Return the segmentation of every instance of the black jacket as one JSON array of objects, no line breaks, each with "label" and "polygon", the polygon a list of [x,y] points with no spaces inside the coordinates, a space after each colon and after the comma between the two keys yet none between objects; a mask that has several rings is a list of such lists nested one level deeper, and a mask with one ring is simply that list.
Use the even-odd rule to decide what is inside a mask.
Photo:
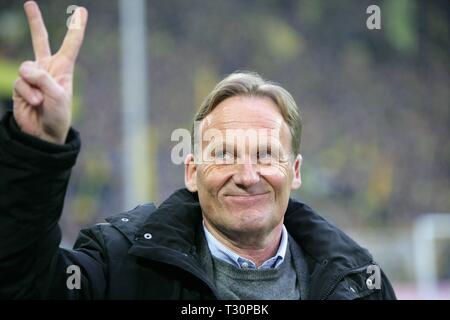
[{"label": "black jacket", "polygon": [[[65,145],[59,146],[44,142],[21,132],[11,115],[7,114],[0,124],[0,298],[115,299],[217,299],[216,287],[199,262],[196,246],[201,229],[201,212],[197,195],[184,189],[178,190],[157,208],[152,204],[142,205],[130,211],[107,218],[107,223],[101,223],[81,231],[72,251],[60,248],[61,233],[58,225],[71,168],[74,164],[80,147],[80,140],[76,131],[71,130]],[[367,267],[375,263],[367,250],[361,247],[335,226],[325,220],[304,204],[291,199],[285,217],[285,225],[289,233],[303,249],[309,273],[309,299],[395,299],[395,294],[386,276],[381,272],[381,289],[369,289],[366,284],[368,278]],[[81,273],[81,289],[67,289],[67,279],[73,272],[66,273],[69,265],[79,266]]]}]

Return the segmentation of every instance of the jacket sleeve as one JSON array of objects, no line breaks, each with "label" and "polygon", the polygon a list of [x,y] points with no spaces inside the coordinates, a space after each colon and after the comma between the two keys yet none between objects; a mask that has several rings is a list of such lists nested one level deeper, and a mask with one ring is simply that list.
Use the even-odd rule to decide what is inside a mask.
[{"label": "jacket sleeve", "polygon": [[390,282],[385,273],[381,269],[381,276],[382,282],[381,289],[379,295],[380,295],[380,299],[385,300],[397,300],[395,292]]},{"label": "jacket sleeve", "polygon": [[[95,228],[82,232],[78,240],[77,250],[67,250],[59,248],[61,233],[58,224],[72,167],[75,163],[80,147],[80,137],[72,128],[64,145],[51,144],[21,132],[11,113],[7,113],[0,122],[0,299],[30,299],[53,298],[59,299],[102,298],[105,286],[104,281],[103,246],[100,234],[95,234]],[[79,285],[68,286],[68,281],[77,284],[79,274]]]}]

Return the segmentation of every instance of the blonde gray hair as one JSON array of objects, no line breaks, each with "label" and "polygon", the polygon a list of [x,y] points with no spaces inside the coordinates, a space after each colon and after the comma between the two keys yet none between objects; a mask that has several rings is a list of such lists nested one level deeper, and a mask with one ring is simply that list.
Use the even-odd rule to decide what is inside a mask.
[{"label": "blonde gray hair", "polygon": [[290,93],[279,85],[273,82],[265,80],[258,73],[247,71],[236,71],[220,81],[204,100],[194,118],[194,123],[191,130],[191,137],[194,138],[194,124],[198,121],[202,121],[207,115],[213,111],[215,107],[223,101],[234,96],[244,96],[265,97],[271,99],[279,108],[283,117],[289,128],[291,135],[291,151],[294,156],[300,153],[300,149],[302,126],[301,115],[296,103]]}]

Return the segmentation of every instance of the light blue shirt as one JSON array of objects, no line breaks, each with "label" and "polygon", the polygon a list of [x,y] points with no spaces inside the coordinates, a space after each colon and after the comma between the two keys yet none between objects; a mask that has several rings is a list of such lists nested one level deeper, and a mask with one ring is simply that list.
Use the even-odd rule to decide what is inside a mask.
[{"label": "light blue shirt", "polygon": [[203,222],[203,227],[205,235],[208,245],[210,251],[212,255],[218,259],[222,260],[231,264],[239,268],[246,269],[272,269],[276,268],[281,265],[284,260],[286,252],[288,241],[288,236],[287,231],[284,225],[282,227],[282,231],[280,244],[278,250],[274,256],[267,260],[258,268],[254,262],[248,259],[242,257],[228,248],[216,239],[207,229]]}]

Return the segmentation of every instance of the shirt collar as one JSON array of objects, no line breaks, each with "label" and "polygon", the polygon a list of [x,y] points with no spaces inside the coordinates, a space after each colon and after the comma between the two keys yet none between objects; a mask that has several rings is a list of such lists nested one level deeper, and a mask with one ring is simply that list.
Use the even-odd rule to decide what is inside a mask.
[{"label": "shirt collar", "polygon": [[278,249],[275,255],[267,260],[258,268],[254,262],[239,255],[227,247],[219,241],[208,231],[203,221],[203,228],[208,245],[212,255],[216,258],[229,263],[239,268],[246,269],[274,269],[281,265],[284,260],[287,248],[288,241],[288,237],[287,230],[283,224],[282,229],[281,240]]}]

